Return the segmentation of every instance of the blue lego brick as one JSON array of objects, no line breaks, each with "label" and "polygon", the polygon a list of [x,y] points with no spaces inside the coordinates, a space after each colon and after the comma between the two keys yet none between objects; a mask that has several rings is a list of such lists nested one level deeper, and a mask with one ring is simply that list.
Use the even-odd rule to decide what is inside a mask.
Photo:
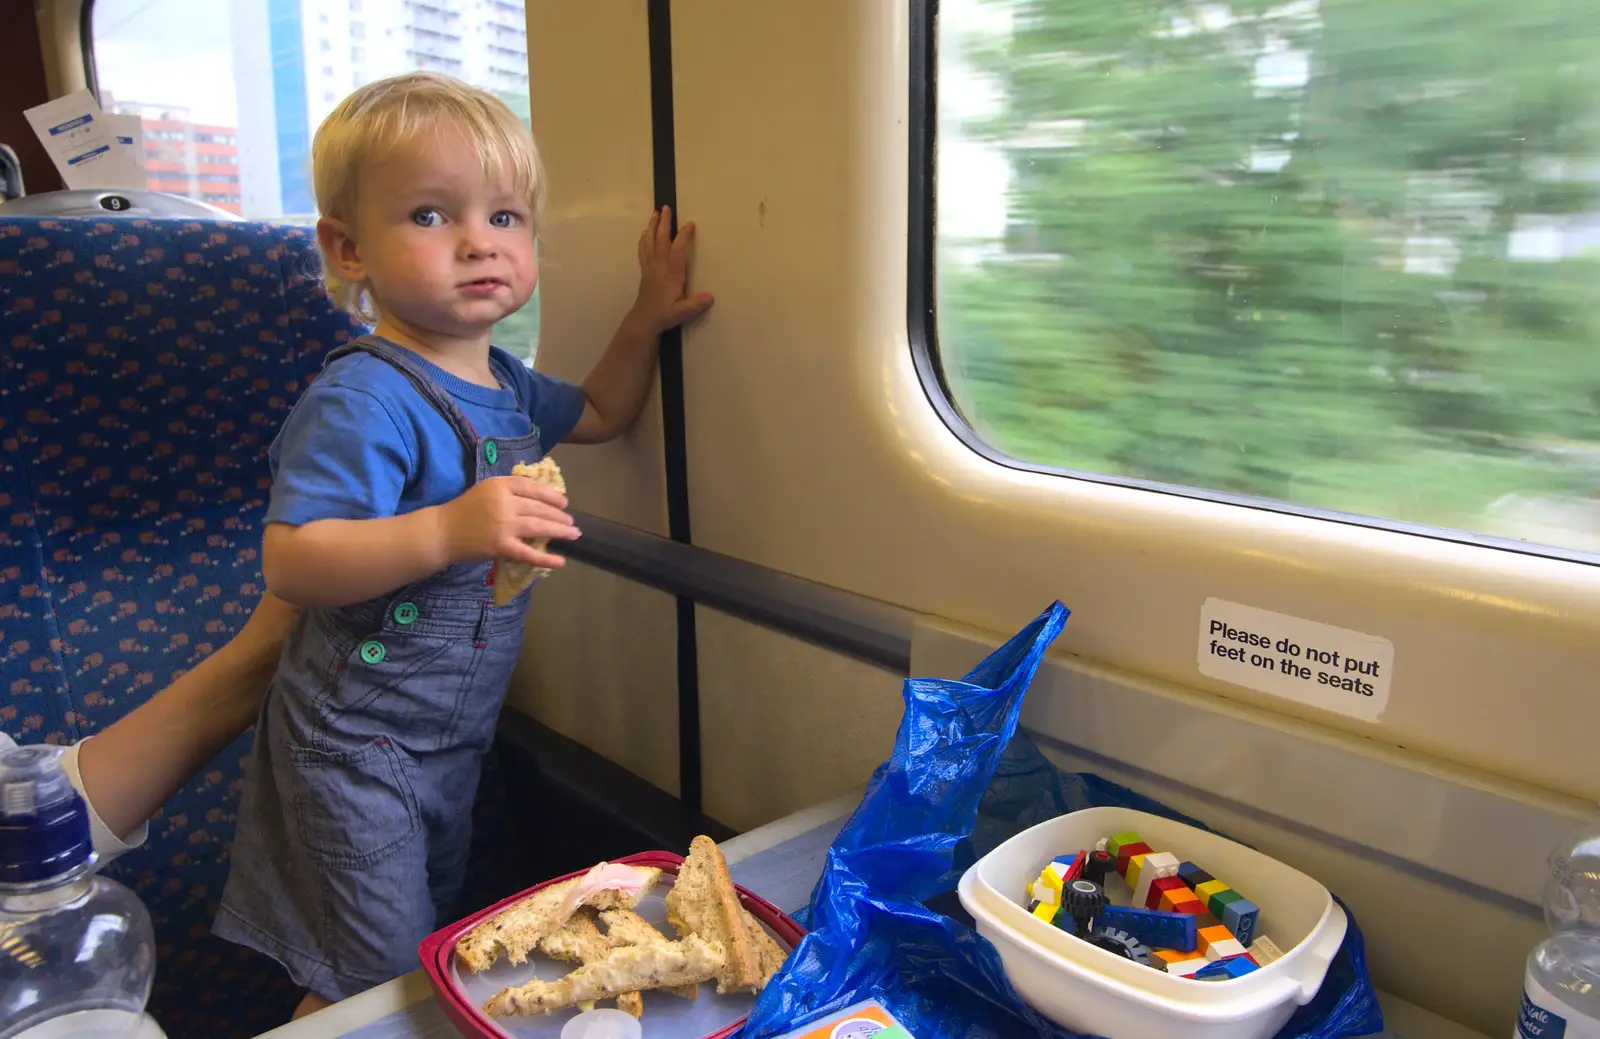
[{"label": "blue lego brick", "polygon": [[1216,879],[1190,861],[1185,861],[1179,864],[1178,875],[1192,891],[1201,884]]},{"label": "blue lego brick", "polygon": [[1059,867],[1058,872],[1066,879],[1075,879],[1081,871],[1086,852],[1079,852],[1072,855],[1056,856],[1050,865]]},{"label": "blue lego brick", "polygon": [[1259,907],[1248,900],[1242,898],[1223,907],[1222,922],[1234,935],[1241,944],[1248,947],[1253,940],[1260,912]]},{"label": "blue lego brick", "polygon": [[1242,977],[1258,969],[1258,966],[1245,956],[1237,956],[1211,962],[1191,976],[1196,980],[1228,980]]},{"label": "blue lego brick", "polygon": [[1095,919],[1095,925],[1123,930],[1150,948],[1163,948],[1189,952],[1194,951],[1197,943],[1197,929],[1194,916],[1186,913],[1108,906]]}]

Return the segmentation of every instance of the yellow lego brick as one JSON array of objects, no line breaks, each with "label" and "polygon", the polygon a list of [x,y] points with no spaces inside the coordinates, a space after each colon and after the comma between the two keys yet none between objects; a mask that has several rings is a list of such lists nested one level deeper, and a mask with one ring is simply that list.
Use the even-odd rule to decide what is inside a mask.
[{"label": "yellow lego brick", "polygon": [[1137,890],[1139,874],[1148,856],[1144,854],[1140,854],[1130,857],[1125,877],[1129,886]]}]

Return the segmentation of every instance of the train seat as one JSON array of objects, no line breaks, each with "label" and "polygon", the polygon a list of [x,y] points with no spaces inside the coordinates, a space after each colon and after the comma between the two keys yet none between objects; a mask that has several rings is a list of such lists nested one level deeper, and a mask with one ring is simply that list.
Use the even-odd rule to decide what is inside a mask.
[{"label": "train seat", "polygon": [[[301,389],[316,374],[328,349],[363,330],[331,305],[316,277],[314,241],[307,229],[236,221],[109,218],[46,219],[0,215],[0,639],[6,650],[0,665],[0,727],[20,740],[64,743],[92,734],[149,697],[236,632],[260,594],[259,545],[269,480],[265,451]],[[151,1009],[174,1039],[256,1034],[284,1020],[298,997],[277,967],[209,935],[210,922],[224,879],[248,734],[209,765],[152,823],[147,846],[112,865],[111,873],[138,890],[156,921],[161,954]],[[480,826],[480,849],[495,840],[488,826]],[[485,799],[501,789],[486,780]]]}]

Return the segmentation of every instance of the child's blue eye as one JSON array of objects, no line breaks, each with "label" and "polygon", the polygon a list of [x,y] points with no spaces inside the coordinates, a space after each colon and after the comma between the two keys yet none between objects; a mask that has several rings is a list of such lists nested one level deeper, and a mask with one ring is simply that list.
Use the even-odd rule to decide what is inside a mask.
[{"label": "child's blue eye", "polygon": [[497,228],[509,228],[515,225],[517,219],[516,214],[508,211],[501,211],[492,215],[490,219],[491,225]]},{"label": "child's blue eye", "polygon": [[411,215],[413,222],[419,226],[426,227],[436,226],[440,219],[440,214],[434,209],[425,207],[415,210]]}]

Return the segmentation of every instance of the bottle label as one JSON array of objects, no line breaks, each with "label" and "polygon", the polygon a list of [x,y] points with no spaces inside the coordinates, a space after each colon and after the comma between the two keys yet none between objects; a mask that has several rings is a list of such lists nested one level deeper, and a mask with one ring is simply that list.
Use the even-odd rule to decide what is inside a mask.
[{"label": "bottle label", "polygon": [[1514,1039],[1600,1039],[1600,1021],[1569,1006],[1546,989],[1531,977],[1525,977],[1525,988]]}]

